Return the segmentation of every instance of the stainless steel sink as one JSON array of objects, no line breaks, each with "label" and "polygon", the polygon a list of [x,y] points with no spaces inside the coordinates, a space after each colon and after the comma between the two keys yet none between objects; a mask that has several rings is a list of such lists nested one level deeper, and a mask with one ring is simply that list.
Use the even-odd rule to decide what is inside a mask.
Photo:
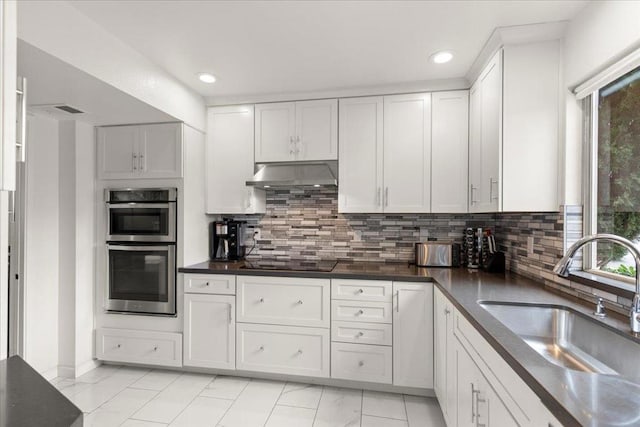
[{"label": "stainless steel sink", "polygon": [[557,366],[578,371],[621,376],[640,383],[640,344],[608,327],[590,318],[567,307],[482,301],[480,305],[547,360]]}]

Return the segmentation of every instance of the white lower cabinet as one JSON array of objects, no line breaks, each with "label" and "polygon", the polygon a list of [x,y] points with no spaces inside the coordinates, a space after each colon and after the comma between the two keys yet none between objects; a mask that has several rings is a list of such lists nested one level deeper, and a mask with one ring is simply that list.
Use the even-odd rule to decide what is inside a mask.
[{"label": "white lower cabinet", "polygon": [[182,334],[175,333],[109,328],[99,328],[96,332],[96,359],[104,361],[138,363],[149,365],[172,366],[182,366]]},{"label": "white lower cabinet", "polygon": [[491,426],[501,427],[520,426],[491,386],[460,342],[456,340],[455,345],[455,360],[457,371],[456,383],[457,397],[457,413],[458,427],[465,427]]},{"label": "white lower cabinet", "polygon": [[341,343],[333,342],[331,355],[332,373],[333,378],[382,383],[391,384],[393,379],[392,348],[388,346],[384,346]]},{"label": "white lower cabinet", "polygon": [[235,296],[223,295],[185,294],[184,303],[184,366],[230,369],[235,369]]},{"label": "white lower cabinet", "polygon": [[421,283],[393,282],[394,295],[393,324],[393,385],[426,388],[433,389],[433,284],[428,282]]},{"label": "white lower cabinet", "polygon": [[299,375],[315,377],[328,377],[330,372],[329,365],[329,333],[328,329],[303,327],[238,323],[237,328],[237,353],[236,368],[242,370]]}]

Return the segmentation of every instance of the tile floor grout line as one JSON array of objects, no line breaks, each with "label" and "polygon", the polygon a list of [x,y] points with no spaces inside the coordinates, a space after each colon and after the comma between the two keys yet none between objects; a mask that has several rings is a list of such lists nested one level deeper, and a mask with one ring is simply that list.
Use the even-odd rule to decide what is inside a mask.
[{"label": "tile floor grout line", "polygon": [[406,403],[406,396],[403,392],[402,397],[404,410],[407,423],[407,426],[409,426],[409,420],[407,408]]},{"label": "tile floor grout line", "polygon": [[325,386],[322,386],[320,398],[316,407],[316,412],[315,410],[314,418],[312,423],[312,427],[314,426],[316,421],[319,408],[322,398],[323,395],[325,390]]},{"label": "tile floor grout line", "polygon": [[282,389],[271,410],[263,426],[264,427],[266,426],[269,420],[272,415],[275,408],[278,404],[278,402],[281,397],[288,382],[284,382]]},{"label": "tile floor grout line", "polygon": [[364,398],[364,389],[362,389],[361,392],[361,398],[360,423],[360,427],[362,427],[363,412]]},{"label": "tile floor grout line", "polygon": [[[252,380],[251,378],[246,378],[244,379],[248,379],[247,383],[245,385],[237,396],[233,399],[233,403],[229,406],[220,419],[216,425],[216,426],[220,426],[220,423],[225,417],[229,411],[233,406],[236,402],[239,397],[244,391]],[[240,378],[244,378],[245,377],[238,377]]]},{"label": "tile floor grout line", "polygon": [[183,410],[178,413],[167,425],[169,425],[175,421],[195,400],[196,399],[200,397],[200,393],[210,384],[217,378],[217,375],[213,375],[213,377],[209,382],[205,384],[202,388],[192,399],[183,409]]}]

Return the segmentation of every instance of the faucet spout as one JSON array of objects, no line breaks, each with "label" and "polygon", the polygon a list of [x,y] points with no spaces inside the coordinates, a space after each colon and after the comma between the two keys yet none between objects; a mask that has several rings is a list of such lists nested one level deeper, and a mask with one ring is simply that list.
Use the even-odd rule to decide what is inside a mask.
[{"label": "faucet spout", "polygon": [[588,243],[595,241],[605,241],[619,244],[627,249],[633,257],[635,262],[635,292],[630,312],[630,326],[633,333],[640,333],[640,251],[635,247],[631,241],[623,237],[611,234],[595,234],[583,238],[574,243],[567,251],[560,261],[556,264],[553,270],[556,275],[567,278],[569,275],[569,270],[574,257],[578,250]]}]

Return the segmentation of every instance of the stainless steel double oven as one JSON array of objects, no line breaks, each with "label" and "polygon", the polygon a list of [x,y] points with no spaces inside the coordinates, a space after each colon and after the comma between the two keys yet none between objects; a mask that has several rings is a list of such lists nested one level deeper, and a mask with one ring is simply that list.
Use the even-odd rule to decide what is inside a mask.
[{"label": "stainless steel double oven", "polygon": [[176,239],[177,217],[177,188],[156,188],[154,189],[105,189],[105,198],[107,209],[107,230],[106,234],[107,262],[107,283],[106,310],[110,311],[156,315],[176,315]]}]

